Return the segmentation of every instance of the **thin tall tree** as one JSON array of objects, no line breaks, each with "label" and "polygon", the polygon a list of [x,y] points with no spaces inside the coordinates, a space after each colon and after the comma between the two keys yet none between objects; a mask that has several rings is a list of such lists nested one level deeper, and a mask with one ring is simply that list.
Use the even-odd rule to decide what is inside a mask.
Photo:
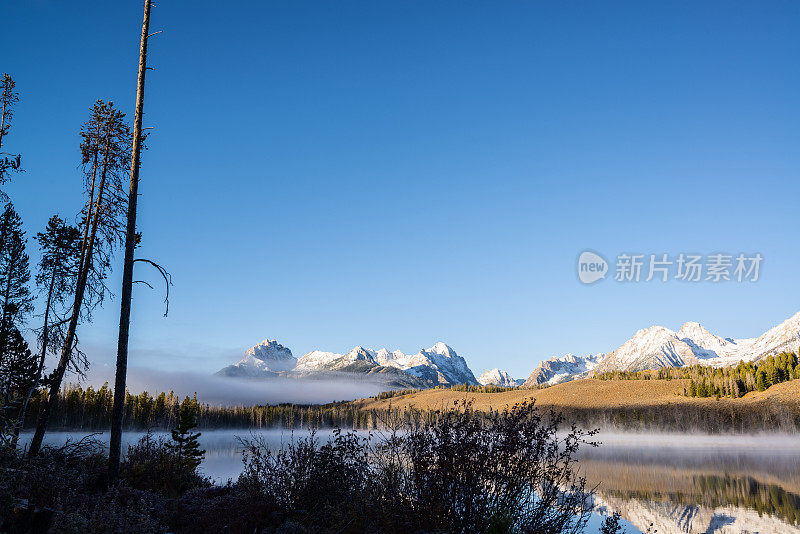
[{"label": "thin tall tree", "polygon": [[[4,138],[11,129],[15,106],[19,101],[19,94],[15,89],[16,83],[10,75],[5,73],[0,81],[0,104],[2,107],[0,111],[0,184],[7,182],[12,172],[21,171],[21,155],[4,152],[2,147]],[[0,191],[0,197],[7,198],[4,192]]]},{"label": "thin tall tree", "polygon": [[81,128],[81,152],[89,202],[82,213],[83,238],[81,244],[81,255],[68,328],[65,335],[58,363],[50,377],[48,399],[39,416],[35,433],[29,448],[29,456],[37,455],[40,449],[51,413],[55,410],[62,381],[76,351],[76,331],[81,318],[90,319],[92,308],[102,302],[108,290],[104,282],[110,266],[110,258],[114,245],[122,240],[122,216],[127,210],[127,199],[122,186],[122,181],[128,170],[132,138],[123,113],[115,109],[112,102],[97,101],[91,111],[90,118]]},{"label": "thin tall tree", "polygon": [[81,235],[77,228],[67,224],[59,217],[55,215],[49,219],[45,232],[38,233],[35,238],[39,245],[41,254],[38,271],[35,280],[39,293],[45,299],[45,308],[42,314],[42,325],[38,331],[39,349],[35,375],[24,397],[17,421],[17,433],[24,424],[31,396],[42,383],[45,359],[48,352],[54,353],[62,347],[66,324],[69,320],[69,308],[79,270]]},{"label": "thin tall tree", "polygon": [[118,477],[121,452],[121,440],[125,400],[130,318],[133,280],[134,252],[137,240],[136,226],[140,156],[143,139],[142,124],[147,64],[147,51],[151,4],[151,0],[145,0],[140,45],[136,104],[134,120],[133,143],[131,158],[124,262],[117,358],[110,442],[109,463],[109,473],[111,481]]}]

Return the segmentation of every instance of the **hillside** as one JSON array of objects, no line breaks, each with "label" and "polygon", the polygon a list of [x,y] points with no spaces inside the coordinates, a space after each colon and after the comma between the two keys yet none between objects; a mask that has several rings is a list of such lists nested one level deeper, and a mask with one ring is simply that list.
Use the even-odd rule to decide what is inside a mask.
[{"label": "hillside", "polygon": [[731,405],[756,404],[769,402],[793,405],[800,410],[800,381],[796,380],[775,385],[763,392],[752,392],[739,399],[692,398],[683,395],[684,386],[688,384],[688,380],[613,380],[581,379],[537,390],[519,389],[498,393],[469,393],[446,389],[427,390],[382,400],[368,399],[355,401],[365,408],[388,408],[390,403],[396,408],[414,407],[418,409],[436,409],[464,399],[472,400],[474,408],[482,410],[497,409],[526,400],[535,400],[537,405],[545,407],[587,408],[642,407],[666,405],[681,405],[694,406],[727,404]]}]

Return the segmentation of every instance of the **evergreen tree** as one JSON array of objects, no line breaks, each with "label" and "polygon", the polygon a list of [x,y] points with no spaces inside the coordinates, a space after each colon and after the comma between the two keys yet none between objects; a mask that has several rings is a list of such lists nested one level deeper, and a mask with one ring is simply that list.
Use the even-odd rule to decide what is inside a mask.
[{"label": "evergreen tree", "polygon": [[7,334],[5,359],[0,367],[0,372],[4,381],[4,389],[2,399],[0,399],[0,440],[4,446],[15,448],[22,422],[18,415],[28,390],[36,379],[37,365],[36,356],[32,355],[27,343],[18,329],[14,328]]},{"label": "evergreen tree", "polygon": [[41,255],[38,272],[35,279],[39,294],[45,298],[45,308],[43,314],[43,325],[39,331],[40,357],[42,365],[47,352],[55,352],[61,349],[64,336],[64,326],[67,321],[65,316],[68,312],[76,282],[81,253],[81,232],[75,227],[67,224],[59,217],[55,215],[49,219],[45,232],[37,234],[35,239],[39,244]]},{"label": "evergreen tree", "polygon": [[[4,138],[11,130],[14,108],[19,100],[19,94],[15,89],[15,82],[9,74],[5,73],[0,81],[0,184],[6,183],[9,179],[11,173],[21,171],[21,154],[13,154],[3,150],[3,144]],[[0,199],[5,199],[8,197],[0,190]]]},{"label": "evergreen tree", "polygon": [[759,392],[762,392],[766,390],[768,386],[766,378],[766,373],[762,371],[758,371],[756,379],[756,387]]},{"label": "evergreen tree", "polygon": [[45,358],[48,352],[55,353],[60,350],[64,339],[70,298],[74,290],[80,258],[80,233],[78,229],[65,223],[62,219],[54,215],[49,220],[45,232],[37,234],[35,239],[39,244],[41,255],[38,272],[35,279],[39,294],[44,296],[45,306],[43,313],[43,323],[38,332],[40,347],[34,378],[31,382],[25,395],[19,414],[17,427],[21,427],[24,423],[30,398],[42,382]]},{"label": "evergreen tree", "polygon": [[0,370],[7,379],[7,393],[9,398],[17,400],[24,394],[36,378],[37,364],[37,357],[31,353],[27,343],[18,329],[13,328],[9,334],[6,346],[6,356]]},{"label": "evergreen tree", "polygon": [[127,194],[122,181],[126,175],[130,164],[129,156],[132,139],[130,130],[125,121],[125,115],[114,107],[113,103],[98,100],[92,108],[89,120],[81,126],[81,154],[88,201],[83,211],[81,253],[69,321],[63,341],[59,360],[50,378],[48,401],[40,412],[35,433],[30,443],[28,452],[29,456],[35,456],[40,450],[51,414],[55,409],[63,379],[68,367],[75,364],[76,355],[80,354],[76,349],[76,331],[80,319],[90,319],[92,309],[103,301],[108,292],[105,282],[110,266],[110,258],[115,244],[124,240],[125,230],[123,222],[127,209]]},{"label": "evergreen tree", "polygon": [[770,384],[774,385],[779,383],[783,381],[782,378],[780,369],[776,365],[772,364],[767,367],[767,373],[769,380]]},{"label": "evergreen tree", "polygon": [[[6,356],[8,341],[13,330],[22,328],[26,321],[27,316],[33,309],[33,298],[28,287],[30,279],[29,259],[25,249],[25,241],[21,218],[14,210],[13,206],[9,201],[0,217],[0,367]],[[7,386],[7,380],[3,379],[2,385]]]},{"label": "evergreen tree", "polygon": [[176,453],[180,461],[185,462],[187,466],[193,469],[199,466],[202,461],[205,451],[200,449],[198,438],[202,434],[198,432],[194,433],[191,431],[197,427],[196,421],[199,408],[196,396],[193,398],[186,397],[180,405],[180,409],[177,428],[172,430],[172,439],[173,443],[170,444],[171,449]]}]

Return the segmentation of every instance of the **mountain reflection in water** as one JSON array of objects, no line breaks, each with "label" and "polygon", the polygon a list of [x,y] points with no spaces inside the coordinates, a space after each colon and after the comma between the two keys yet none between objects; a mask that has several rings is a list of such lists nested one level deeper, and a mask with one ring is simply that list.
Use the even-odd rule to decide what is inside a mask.
[{"label": "mountain reflection in water", "polygon": [[785,533],[800,532],[800,437],[779,435],[740,436],[608,434],[600,437],[601,447],[582,450],[580,465],[590,485],[597,485],[597,504],[611,511],[619,510],[625,519],[644,532],[649,526],[660,534],[681,533]]}]

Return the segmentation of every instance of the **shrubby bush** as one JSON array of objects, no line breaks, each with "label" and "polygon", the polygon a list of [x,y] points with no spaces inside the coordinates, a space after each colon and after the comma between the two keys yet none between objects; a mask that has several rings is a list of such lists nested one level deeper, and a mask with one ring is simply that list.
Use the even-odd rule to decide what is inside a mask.
[{"label": "shrubby bush", "polygon": [[545,418],[529,403],[477,418],[466,402],[452,410],[441,411],[430,422],[417,426],[387,424],[389,435],[364,437],[355,433],[335,432],[331,440],[320,445],[314,436],[293,441],[288,447],[276,452],[257,440],[248,443],[244,471],[237,483],[280,512],[280,522],[314,532],[496,532],[569,533],[582,531],[592,509],[584,480],[575,473],[573,459],[580,444],[593,434],[573,428],[562,437],[556,433],[563,423],[562,417],[551,413]]},{"label": "shrubby bush", "polygon": [[172,498],[177,497],[192,489],[211,486],[211,481],[199,474],[197,468],[199,464],[185,459],[178,450],[163,438],[155,438],[148,432],[140,441],[133,445],[129,446],[127,454],[120,467],[120,477],[126,485],[139,490],[154,492],[165,497]]}]

